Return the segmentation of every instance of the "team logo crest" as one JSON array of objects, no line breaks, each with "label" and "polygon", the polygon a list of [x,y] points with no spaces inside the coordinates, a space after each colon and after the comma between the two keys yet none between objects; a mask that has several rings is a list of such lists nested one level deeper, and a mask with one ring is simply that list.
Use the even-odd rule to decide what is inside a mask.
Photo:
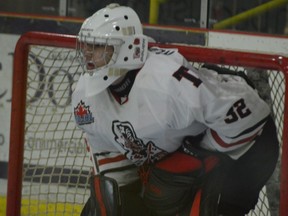
[{"label": "team logo crest", "polygon": [[81,100],[78,104],[74,109],[74,114],[76,122],[78,125],[82,125],[89,124],[94,122],[94,116],[93,118],[92,114],[90,110],[90,107],[85,105],[85,103]]},{"label": "team logo crest", "polygon": [[144,143],[143,140],[139,139],[136,134],[133,127],[130,122],[127,122],[113,121],[112,129],[115,136],[115,141],[124,149],[126,157],[131,160],[137,165],[141,165],[145,163],[152,163],[159,160],[166,155],[167,155],[167,152],[160,148],[155,145],[152,141],[148,141],[147,143]]}]

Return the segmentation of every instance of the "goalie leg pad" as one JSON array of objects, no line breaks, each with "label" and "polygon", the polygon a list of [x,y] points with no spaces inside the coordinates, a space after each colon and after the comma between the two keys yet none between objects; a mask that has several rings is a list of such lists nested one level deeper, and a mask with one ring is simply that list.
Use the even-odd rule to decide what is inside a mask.
[{"label": "goalie leg pad", "polygon": [[102,175],[94,175],[96,176],[91,176],[90,182],[91,186],[91,209],[95,209],[94,212],[95,210],[97,216],[118,216],[120,207],[118,187],[116,180]]}]

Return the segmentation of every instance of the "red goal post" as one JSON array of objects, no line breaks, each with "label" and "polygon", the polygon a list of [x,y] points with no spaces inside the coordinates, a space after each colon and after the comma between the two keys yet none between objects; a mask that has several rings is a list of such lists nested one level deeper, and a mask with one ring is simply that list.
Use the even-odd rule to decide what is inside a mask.
[{"label": "red goal post", "polygon": [[[29,32],[21,36],[15,48],[14,59],[11,121],[8,179],[6,216],[15,216],[29,214],[41,215],[43,210],[48,215],[65,214],[69,215],[78,214],[80,210],[75,207],[75,203],[81,207],[87,198],[87,180],[85,176],[89,176],[89,169],[83,159],[77,159],[81,143],[72,140],[82,140],[82,134],[73,126],[74,122],[69,113],[61,113],[63,109],[69,108],[71,93],[78,77],[66,72],[72,68],[78,76],[81,70],[75,56],[76,36],[38,32]],[[288,100],[287,88],[288,66],[288,59],[284,56],[226,50],[176,44],[149,44],[167,48],[177,48],[190,62],[205,63],[211,63],[248,71],[267,72],[269,78],[268,83],[270,87],[269,93],[277,127],[279,140],[281,144],[280,173],[280,198],[279,216],[287,215],[288,208],[288,111],[285,105]],[[261,216],[270,211],[269,205],[262,200],[257,211]],[[58,93],[62,88],[62,83],[68,80],[62,95]],[[43,96],[47,101],[38,102]],[[37,75],[28,75],[36,70]],[[56,108],[51,107],[49,103],[56,105]],[[80,158],[86,155],[81,151]],[[68,163],[67,170],[64,163]],[[34,46],[37,52],[33,53]],[[55,85],[58,89],[56,94]],[[57,185],[62,186],[59,190]],[[265,191],[263,197],[267,196]],[[43,94],[44,86],[46,90]],[[72,159],[67,159],[72,155]],[[43,194],[38,195],[38,191]],[[49,149],[52,145],[53,150]],[[64,127],[69,124],[68,128]],[[68,206],[69,202],[73,203]]]}]

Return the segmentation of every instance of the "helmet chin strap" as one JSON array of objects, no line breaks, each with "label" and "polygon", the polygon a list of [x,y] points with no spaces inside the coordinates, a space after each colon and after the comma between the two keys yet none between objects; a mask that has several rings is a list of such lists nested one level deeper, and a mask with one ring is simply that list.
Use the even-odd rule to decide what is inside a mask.
[{"label": "helmet chin strap", "polygon": [[109,68],[108,75],[109,76],[115,76],[120,77],[124,75],[128,72],[128,69],[118,68]]},{"label": "helmet chin strap", "polygon": [[115,81],[110,85],[113,86],[117,85],[121,83],[125,77],[126,76],[122,76],[120,77]]}]

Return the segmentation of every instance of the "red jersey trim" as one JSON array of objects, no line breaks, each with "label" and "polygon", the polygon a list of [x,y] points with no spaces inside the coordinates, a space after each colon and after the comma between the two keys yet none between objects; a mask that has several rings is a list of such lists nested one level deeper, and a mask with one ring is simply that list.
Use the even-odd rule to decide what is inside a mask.
[{"label": "red jersey trim", "polygon": [[213,138],[217,143],[218,144],[222,147],[227,148],[234,146],[244,144],[248,144],[246,143],[250,142],[255,139],[258,135],[259,131],[258,131],[253,135],[249,137],[243,139],[233,143],[227,143],[221,139],[221,138],[217,133],[216,131],[212,130],[211,129],[211,134]]},{"label": "red jersey trim", "polygon": [[98,162],[100,167],[101,164],[102,165],[110,163],[117,162],[128,159],[123,155],[119,155],[111,158],[100,159]]}]

